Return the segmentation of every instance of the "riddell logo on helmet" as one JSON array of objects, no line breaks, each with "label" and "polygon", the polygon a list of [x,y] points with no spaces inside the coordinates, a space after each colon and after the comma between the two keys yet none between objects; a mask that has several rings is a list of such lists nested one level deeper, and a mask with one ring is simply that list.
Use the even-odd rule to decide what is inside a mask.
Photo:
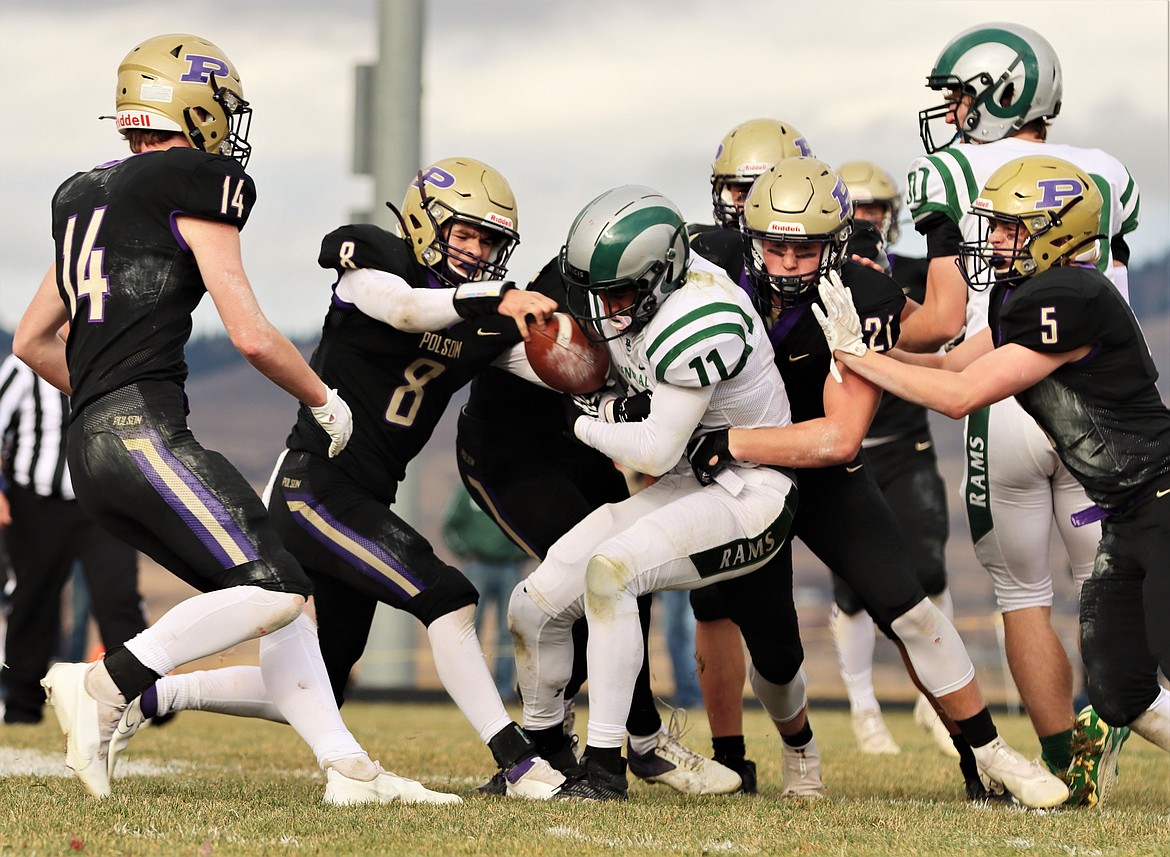
[{"label": "riddell logo on helmet", "polygon": [[116,127],[120,130],[126,128],[152,128],[152,116],[147,113],[119,113],[116,118]]},{"label": "riddell logo on helmet", "polygon": [[802,235],[806,233],[803,225],[798,223],[779,222],[774,221],[769,224],[768,231],[771,234],[797,234]]},{"label": "riddell logo on helmet", "polygon": [[513,220],[490,211],[486,216],[486,221],[500,226],[510,230],[514,228],[514,224]]},{"label": "riddell logo on helmet", "polygon": [[738,172],[746,174],[756,174],[766,172],[772,165],[764,162],[750,162],[738,166]]}]

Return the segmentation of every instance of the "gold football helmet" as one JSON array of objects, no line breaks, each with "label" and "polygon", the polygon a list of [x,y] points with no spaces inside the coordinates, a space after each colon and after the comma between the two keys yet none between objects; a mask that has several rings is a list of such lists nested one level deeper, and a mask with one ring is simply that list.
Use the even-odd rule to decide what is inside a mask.
[{"label": "gold football helmet", "polygon": [[898,223],[902,202],[900,193],[892,177],[878,165],[869,161],[851,161],[841,165],[836,171],[846,184],[854,207],[854,216],[857,204],[881,204],[885,209],[881,222],[876,224],[886,244],[891,245],[897,242],[900,234]]},{"label": "gold football helmet", "polygon": [[811,157],[813,153],[805,137],[791,125],[778,120],[762,118],[747,121],[732,129],[721,141],[713,163],[711,179],[714,216],[717,224],[724,228],[738,228],[741,206],[735,203],[732,192],[737,185],[741,193],[745,193],[755,179],[779,160],[803,156]]},{"label": "gold football helmet", "polygon": [[[997,282],[1015,285],[1054,266],[1070,262],[1094,264],[1099,256],[1099,241],[1105,238],[1100,229],[1103,198],[1094,180],[1074,164],[1046,155],[1033,155],[1013,160],[994,172],[972,205],[971,213],[979,219],[978,239],[959,245],[964,275],[974,289],[983,290]],[[1015,242],[1013,247],[993,247],[990,240],[995,227],[1005,223],[1016,226]]]},{"label": "gold football helmet", "polygon": [[247,143],[252,111],[244,97],[242,85],[234,66],[221,49],[207,40],[188,34],[169,34],[148,39],[132,49],[119,66],[116,97],[116,123],[120,132],[133,129],[181,132],[196,149],[231,156],[245,165],[252,149]]},{"label": "gold football helmet", "polygon": [[[399,234],[409,242],[419,262],[432,269],[444,283],[454,287],[470,281],[501,279],[506,275],[508,260],[519,241],[516,201],[507,180],[495,169],[479,161],[468,158],[448,158],[436,162],[419,172],[408,188],[401,208]],[[459,251],[448,240],[451,226],[457,222],[492,231],[497,238],[486,261]]]},{"label": "gold football helmet", "polygon": [[[845,246],[852,230],[852,207],[848,190],[842,178],[825,162],[811,158],[790,158],[776,163],[755,181],[745,203],[741,227],[744,239],[745,267],[752,282],[758,308],[765,317],[775,309],[784,309],[809,301],[815,294],[812,287],[832,270],[840,270],[845,258]],[[817,269],[808,274],[787,276],[770,274],[765,266],[764,243],[769,242],[820,242],[821,256]]]}]

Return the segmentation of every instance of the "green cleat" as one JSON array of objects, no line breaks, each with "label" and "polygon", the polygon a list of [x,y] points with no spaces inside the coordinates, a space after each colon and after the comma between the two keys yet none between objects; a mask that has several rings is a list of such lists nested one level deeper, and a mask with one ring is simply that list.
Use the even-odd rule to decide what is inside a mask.
[{"label": "green cleat", "polygon": [[1086,706],[1077,716],[1073,731],[1073,759],[1065,776],[1071,794],[1065,805],[1090,808],[1102,806],[1117,776],[1117,762],[1122,746],[1131,733],[1127,727],[1112,727],[1102,721],[1091,706]]}]

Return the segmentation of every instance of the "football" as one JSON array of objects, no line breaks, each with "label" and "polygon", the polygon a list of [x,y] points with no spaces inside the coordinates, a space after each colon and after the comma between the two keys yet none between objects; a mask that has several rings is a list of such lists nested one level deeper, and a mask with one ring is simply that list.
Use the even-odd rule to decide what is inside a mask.
[{"label": "football", "polygon": [[551,388],[566,393],[588,393],[601,388],[606,382],[610,367],[609,353],[605,344],[591,341],[568,313],[556,312],[543,325],[529,324],[530,337],[525,346],[526,355],[536,375]]}]

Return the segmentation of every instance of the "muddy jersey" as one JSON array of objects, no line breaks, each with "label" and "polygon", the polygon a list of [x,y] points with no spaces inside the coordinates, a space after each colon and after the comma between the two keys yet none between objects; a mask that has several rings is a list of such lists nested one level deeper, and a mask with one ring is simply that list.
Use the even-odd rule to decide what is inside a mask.
[{"label": "muddy jersey", "polygon": [[1093,348],[1083,359],[1062,365],[1049,376],[1014,397],[1047,434],[1063,462],[1083,486],[1091,499],[1106,510],[1117,511],[1161,485],[1170,475],[1170,413],[1156,389],[1157,371],[1134,313],[1109,280],[1091,268],[1065,267],[1046,270],[1015,289],[998,284],[991,290],[989,320],[996,348],[1012,342],[1041,353],[1064,353],[1089,344]]},{"label": "muddy jersey", "polygon": [[[927,409],[883,391],[879,406],[866,438],[876,439],[905,436],[928,429]],[[927,260],[923,258],[907,257],[892,253],[888,253],[892,268],[891,275],[906,296],[920,304],[925,299],[926,286]]]},{"label": "muddy jersey", "polygon": [[72,387],[71,411],[76,417],[91,401],[114,390],[141,381],[172,381],[182,386],[187,374],[183,348],[191,333],[191,315],[206,291],[195,258],[176,228],[176,217],[187,216],[224,222],[242,229],[255,201],[255,185],[235,159],[182,147],[139,154],[76,174],[59,186],[53,200],[53,232],[56,249],[57,286],[69,310],[71,326],[66,350]]},{"label": "muddy jersey", "polygon": [[[309,363],[329,387],[335,388],[353,411],[354,431],[348,446],[331,463],[381,501],[392,503],[398,483],[404,478],[407,465],[426,444],[454,393],[503,352],[521,340],[514,320],[497,314],[457,323],[441,331],[416,333],[402,331],[369,316],[335,294],[323,325],[320,342]],[[339,273],[352,268],[379,269],[399,276],[414,288],[444,287],[415,258],[408,243],[374,225],[350,225],[339,228],[324,238],[318,263]],[[304,404],[286,444],[290,450],[305,450],[326,458],[329,441]]]},{"label": "muddy jersey", "polygon": [[[783,311],[770,328],[769,338],[775,351],[775,359],[791,404],[793,422],[800,422],[824,416],[824,383],[829,371],[830,354],[823,332],[811,311],[812,304],[821,302],[813,287],[813,298],[806,303]],[[875,350],[884,351],[894,347],[900,332],[899,319],[906,299],[900,288],[886,275],[857,263],[846,261],[841,272],[844,284],[851,289],[866,344]],[[755,293],[744,268],[743,243],[739,233],[728,230],[702,232],[691,241],[694,251],[719,266],[750,295]]]}]

